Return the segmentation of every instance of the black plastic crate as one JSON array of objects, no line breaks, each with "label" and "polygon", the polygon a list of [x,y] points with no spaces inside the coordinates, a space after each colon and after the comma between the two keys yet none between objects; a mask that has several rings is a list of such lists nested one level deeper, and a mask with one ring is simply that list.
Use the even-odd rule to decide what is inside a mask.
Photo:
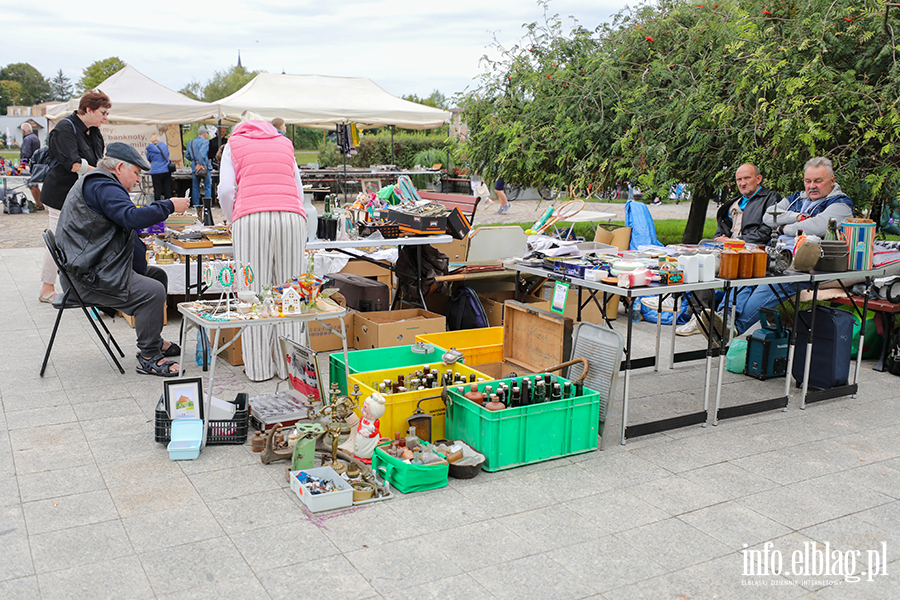
[{"label": "black plastic crate", "polygon": [[378,231],[380,231],[385,239],[393,239],[401,237],[401,233],[399,225],[394,223],[384,224],[379,225],[368,223],[358,222],[357,224],[360,237],[367,237]]},{"label": "black plastic crate", "polygon": [[[247,440],[249,425],[249,409],[236,410],[234,420],[213,420],[208,422],[207,445],[237,445],[244,444]],[[156,443],[169,444],[171,431],[171,421],[164,407],[164,398],[161,397],[156,408],[155,423],[155,439]]]}]

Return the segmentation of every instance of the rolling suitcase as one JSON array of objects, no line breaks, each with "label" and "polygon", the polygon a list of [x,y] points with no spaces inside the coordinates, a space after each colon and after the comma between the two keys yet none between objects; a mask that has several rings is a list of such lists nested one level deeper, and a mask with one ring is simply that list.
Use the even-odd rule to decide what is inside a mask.
[{"label": "rolling suitcase", "polygon": [[[827,389],[848,384],[851,353],[851,341],[854,322],[853,315],[849,312],[820,306],[816,308],[815,328],[809,374],[809,386],[821,389]],[[811,317],[811,311],[802,311],[796,323],[797,331],[795,354],[792,366],[792,375],[799,386],[802,382],[809,332],[809,324]]]},{"label": "rolling suitcase", "polygon": [[390,289],[386,284],[357,275],[336,273],[327,276],[333,281],[333,287],[337,287],[345,298],[347,306],[361,312],[382,311],[390,310]]}]

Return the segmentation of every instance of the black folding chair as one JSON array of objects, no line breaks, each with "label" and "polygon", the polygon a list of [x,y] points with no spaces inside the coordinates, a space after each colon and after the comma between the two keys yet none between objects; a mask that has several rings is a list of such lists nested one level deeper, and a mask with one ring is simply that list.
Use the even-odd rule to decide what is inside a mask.
[{"label": "black folding chair", "polygon": [[[47,228],[43,233],[43,238],[52,258],[58,269],[60,276],[64,280],[66,291],[53,297],[52,305],[58,312],[39,375],[43,377],[62,316],[63,312],[68,309],[80,308],[103,344],[121,374],[125,372],[109,344],[115,347],[121,357],[125,356],[103,321],[98,316],[95,322],[88,309],[94,308],[94,304],[86,304],[78,293],[72,281],[64,267],[64,259],[56,244],[54,233]],[[106,334],[106,338],[97,326],[98,321]]]}]

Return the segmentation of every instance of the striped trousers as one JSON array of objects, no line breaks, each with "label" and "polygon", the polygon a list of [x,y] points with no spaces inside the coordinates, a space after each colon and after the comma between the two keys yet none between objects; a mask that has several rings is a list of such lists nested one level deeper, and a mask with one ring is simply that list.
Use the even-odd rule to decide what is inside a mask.
[{"label": "striped trousers", "polygon": [[[258,294],[265,287],[282,285],[289,279],[306,273],[305,249],[307,236],[307,220],[297,212],[258,212],[243,216],[232,224],[235,265],[240,279],[240,267],[250,265],[255,276],[250,288]],[[253,381],[267,381],[277,373],[280,378],[288,377],[277,339],[281,335],[298,342],[302,342],[303,325],[298,323],[284,323],[267,327],[251,327],[246,329],[242,336],[243,358],[247,377]]]}]

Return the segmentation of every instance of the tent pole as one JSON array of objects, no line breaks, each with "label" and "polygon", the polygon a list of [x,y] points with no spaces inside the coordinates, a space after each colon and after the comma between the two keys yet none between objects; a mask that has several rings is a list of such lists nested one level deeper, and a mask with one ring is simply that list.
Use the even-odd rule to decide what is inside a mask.
[{"label": "tent pole", "polygon": [[394,150],[394,125],[390,125],[391,131],[391,163],[395,165]]}]

